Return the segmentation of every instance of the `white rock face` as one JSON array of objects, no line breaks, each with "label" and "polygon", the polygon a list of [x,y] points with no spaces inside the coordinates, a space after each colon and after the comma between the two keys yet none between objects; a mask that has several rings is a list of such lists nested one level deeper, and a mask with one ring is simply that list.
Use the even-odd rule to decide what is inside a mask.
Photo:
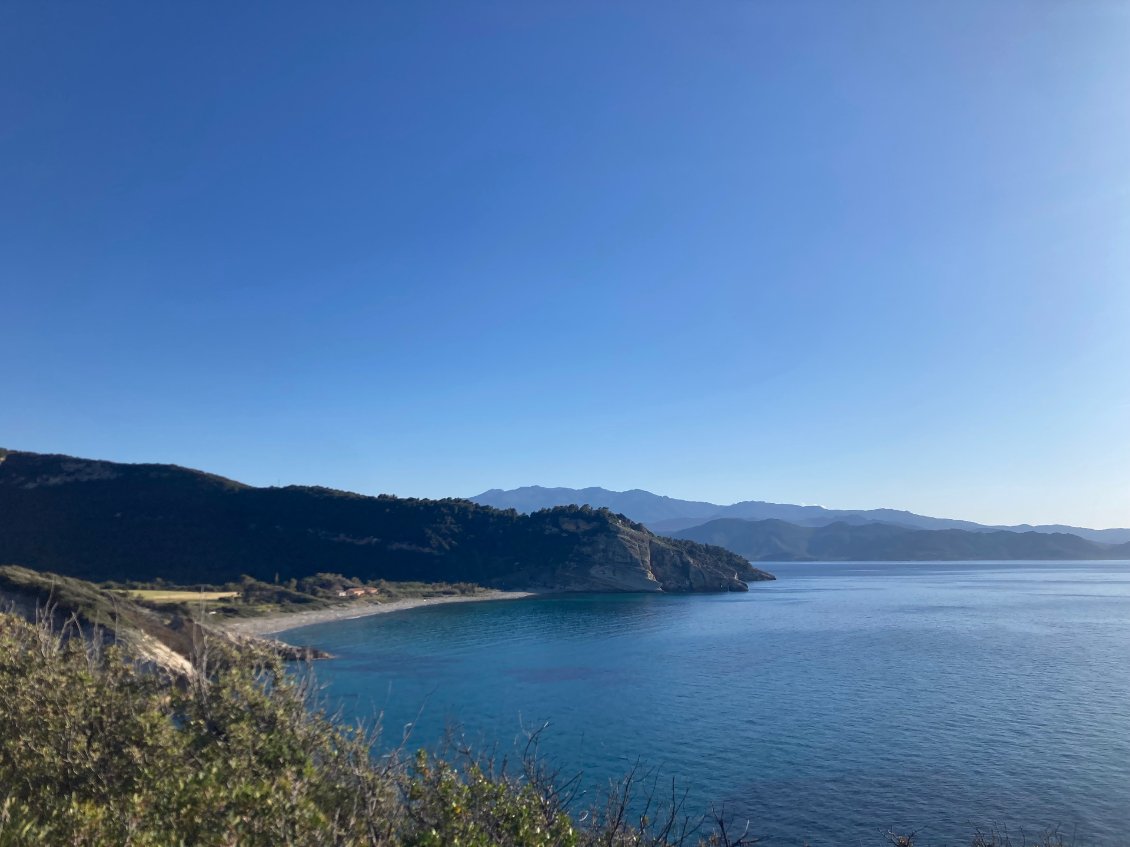
[{"label": "white rock face", "polygon": [[[747,591],[745,579],[753,580],[767,577],[751,567],[744,559],[719,548],[706,548],[699,545],[683,545],[676,541],[659,537],[637,525],[615,522],[613,526],[598,521],[580,527],[574,519],[563,519],[569,522],[568,530],[593,531],[573,552],[567,564],[555,573],[554,589],[571,591],[688,592]],[[686,551],[687,546],[695,551],[695,556]]]}]

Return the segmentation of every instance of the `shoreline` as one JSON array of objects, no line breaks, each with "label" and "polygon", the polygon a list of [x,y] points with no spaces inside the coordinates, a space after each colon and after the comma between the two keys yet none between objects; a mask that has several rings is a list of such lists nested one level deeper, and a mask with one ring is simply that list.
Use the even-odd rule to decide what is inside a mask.
[{"label": "shoreline", "polygon": [[384,603],[373,602],[288,613],[272,614],[257,618],[231,619],[215,626],[227,633],[245,636],[278,636],[291,630],[311,625],[359,618],[413,609],[418,607],[456,603],[522,599],[535,595],[539,592],[492,590],[481,594],[410,598],[405,598]]}]

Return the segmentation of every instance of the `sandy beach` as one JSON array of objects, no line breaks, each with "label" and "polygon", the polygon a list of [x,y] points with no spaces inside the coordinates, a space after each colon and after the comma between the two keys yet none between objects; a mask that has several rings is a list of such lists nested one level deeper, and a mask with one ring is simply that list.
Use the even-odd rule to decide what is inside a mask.
[{"label": "sandy beach", "polygon": [[494,590],[471,596],[460,595],[425,598],[408,598],[381,603],[375,602],[358,602],[329,608],[243,619],[233,619],[225,622],[221,625],[224,630],[235,634],[261,636],[277,636],[289,630],[320,623],[351,619],[412,609],[419,607],[454,603],[520,599],[535,595],[531,592]]}]

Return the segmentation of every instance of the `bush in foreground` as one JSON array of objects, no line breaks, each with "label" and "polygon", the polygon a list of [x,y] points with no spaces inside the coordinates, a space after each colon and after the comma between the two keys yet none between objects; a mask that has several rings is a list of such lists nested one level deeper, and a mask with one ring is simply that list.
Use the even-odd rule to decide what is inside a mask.
[{"label": "bush in foreground", "polygon": [[[427,756],[374,758],[370,734],[344,726],[312,706],[305,678],[285,671],[278,658],[216,644],[197,652],[193,677],[179,680],[140,667],[124,649],[0,613],[0,846],[39,844],[96,845],[336,845],[574,847],[683,844],[700,839],[695,827],[678,819],[678,802],[670,804],[657,827],[631,815],[630,779],[581,827],[565,812],[569,800],[531,759],[513,776],[459,753],[454,762]],[[734,845],[743,843],[720,830],[703,837],[705,844]]]}]

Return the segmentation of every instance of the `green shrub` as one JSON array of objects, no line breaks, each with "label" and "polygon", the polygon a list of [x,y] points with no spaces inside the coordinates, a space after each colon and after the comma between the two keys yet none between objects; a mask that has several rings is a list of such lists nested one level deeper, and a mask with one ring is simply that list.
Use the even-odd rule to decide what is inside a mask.
[{"label": "green shrub", "polygon": [[304,685],[273,656],[237,654],[217,644],[198,658],[198,674],[178,682],[141,669],[117,646],[101,648],[80,637],[67,637],[5,615],[0,620],[0,845],[38,843],[168,845],[173,844],[381,844],[372,834],[397,819],[399,784],[393,771],[375,767],[369,757],[369,738],[336,725],[323,714],[308,710]]},{"label": "green shrub", "polygon": [[[608,806],[581,828],[567,814],[568,799],[530,757],[516,776],[461,751],[453,762],[420,753],[413,758],[372,756],[373,735],[343,726],[311,702],[309,676],[287,671],[276,655],[221,643],[206,645],[195,654],[193,675],[179,679],[141,667],[121,645],[104,645],[76,626],[64,631],[0,613],[0,847],[39,845],[166,847],[170,845],[237,845],[241,847],[349,845],[509,847],[658,847],[688,842],[695,830],[685,824],[674,838],[677,806],[670,807],[666,826],[653,827],[628,815],[630,781],[613,793]],[[737,845],[714,834],[709,843]]]}]

